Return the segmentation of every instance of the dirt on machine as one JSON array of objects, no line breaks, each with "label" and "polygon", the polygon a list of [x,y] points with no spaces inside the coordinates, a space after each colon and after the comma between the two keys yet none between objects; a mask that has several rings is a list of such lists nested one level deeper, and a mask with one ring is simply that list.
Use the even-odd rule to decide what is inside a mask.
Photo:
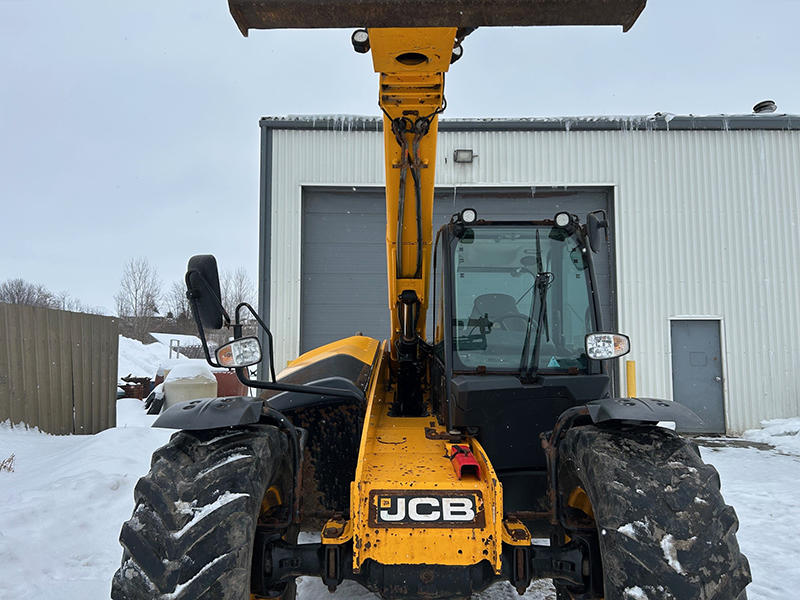
[{"label": "dirt on machine", "polygon": [[[600,308],[593,256],[604,248],[609,222],[604,210],[582,215],[560,212],[545,220],[501,221],[465,208],[435,233],[432,222],[438,117],[445,110],[444,77],[476,28],[494,26],[615,25],[627,32],[645,8],[645,0],[229,0],[230,11],[241,32],[279,28],[353,28],[353,50],[370,55],[379,78],[379,104],[383,119],[386,184],[386,252],[391,328],[384,341],[358,335],[306,352],[276,374],[270,330],[253,307],[242,303],[229,314],[221,303],[216,259],[208,254],[190,258],[186,276],[187,292],[210,365],[234,370],[239,380],[261,395],[184,401],[163,411],[154,425],[181,430],[154,454],[150,472],[136,484],[134,515],[122,527],[123,558],[112,584],[113,599],[295,598],[297,577],[318,576],[333,593],[344,580],[355,581],[384,598],[464,598],[506,580],[522,595],[534,579],[552,578],[559,600],[619,599],[744,600],[751,573],[736,541],[737,517],[722,498],[718,473],[702,461],[697,445],[657,423],[696,424],[700,419],[685,406],[661,399],[615,397],[612,379],[616,361],[631,349],[628,336],[607,330]],[[211,352],[204,332],[225,329],[233,340]],[[245,337],[243,323],[248,314],[260,324],[262,336]],[[321,532],[319,542],[299,543],[302,530]],[[264,379],[253,379],[249,369],[263,362]]]}]

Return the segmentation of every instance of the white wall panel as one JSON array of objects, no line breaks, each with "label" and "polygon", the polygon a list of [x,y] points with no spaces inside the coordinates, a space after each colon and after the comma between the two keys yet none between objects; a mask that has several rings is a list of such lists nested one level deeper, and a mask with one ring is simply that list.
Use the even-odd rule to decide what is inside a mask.
[{"label": "white wall panel", "polygon": [[[800,255],[796,233],[800,200],[800,130],[771,130],[662,131],[640,126],[642,121],[630,121],[631,126],[613,130],[509,131],[441,131],[436,169],[438,186],[512,185],[531,186],[609,186],[614,188],[619,328],[633,338],[631,358],[637,361],[639,395],[671,398],[670,318],[708,317],[721,319],[725,362],[726,420],[730,432],[757,426],[762,419],[800,415]],[[383,134],[352,126],[355,121],[341,120],[332,130],[273,130],[272,195],[271,327],[276,336],[276,353],[280,362],[296,357],[299,346],[301,195],[303,185],[383,185]],[[471,148],[478,156],[470,165],[452,163],[455,148]]]}]

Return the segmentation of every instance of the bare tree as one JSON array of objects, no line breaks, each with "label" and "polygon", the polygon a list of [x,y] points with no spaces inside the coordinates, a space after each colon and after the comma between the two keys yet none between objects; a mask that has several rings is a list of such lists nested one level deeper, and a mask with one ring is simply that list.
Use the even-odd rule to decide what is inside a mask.
[{"label": "bare tree", "polygon": [[88,306],[76,298],[71,297],[70,292],[63,291],[56,294],[51,293],[45,286],[38,284],[32,284],[18,278],[0,282],[0,302],[55,309],[73,312],[79,312],[91,314],[102,314],[101,310]]},{"label": "bare tree", "polygon": [[90,314],[103,314],[100,309],[92,307],[73,297],[66,291],[62,291],[54,296],[54,307],[60,310]]},{"label": "bare tree", "polygon": [[139,340],[143,340],[151,327],[152,318],[159,313],[158,303],[160,303],[162,294],[161,289],[162,283],[156,268],[143,256],[132,258],[126,263],[120,283],[120,291],[114,296],[118,316],[132,320],[134,336]]},{"label": "bare tree", "polygon": [[222,304],[228,310],[232,317],[236,307],[243,302],[254,305],[256,296],[254,284],[244,268],[239,268],[235,271],[223,271],[220,282]]},{"label": "bare tree", "polygon": [[51,308],[56,308],[56,300],[53,294],[42,285],[29,283],[22,279],[17,278],[7,280],[0,283],[0,302],[38,307]]},{"label": "bare tree", "polygon": [[186,296],[186,286],[183,280],[173,282],[169,291],[165,295],[164,302],[168,318],[171,314],[176,321],[191,317],[189,305],[189,302]]},{"label": "bare tree", "polygon": [[193,335],[198,335],[198,330],[193,316],[190,307],[189,301],[186,296],[186,289],[184,281],[180,280],[173,282],[168,292],[165,293],[163,301],[166,313],[166,317],[171,320],[172,332]]}]

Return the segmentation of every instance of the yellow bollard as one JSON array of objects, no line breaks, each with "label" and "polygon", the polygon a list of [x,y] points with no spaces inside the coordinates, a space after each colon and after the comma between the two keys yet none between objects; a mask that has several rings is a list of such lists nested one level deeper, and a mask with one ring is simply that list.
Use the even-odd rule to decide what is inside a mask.
[{"label": "yellow bollard", "polygon": [[636,368],[635,361],[626,361],[626,377],[627,393],[627,397],[637,397],[636,380]]}]

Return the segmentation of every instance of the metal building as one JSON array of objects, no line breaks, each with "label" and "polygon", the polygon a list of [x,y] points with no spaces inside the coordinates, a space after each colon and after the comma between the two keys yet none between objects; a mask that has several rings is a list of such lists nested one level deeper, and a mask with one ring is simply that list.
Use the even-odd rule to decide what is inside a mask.
[{"label": "metal building", "polygon": [[[482,218],[550,218],[561,209],[581,216],[594,209],[606,209],[611,225],[607,250],[599,257],[606,328],[632,336],[631,359],[637,362],[639,396],[669,398],[686,403],[705,419],[704,431],[736,433],[759,425],[759,420],[800,415],[800,253],[796,234],[800,204],[800,117],[774,114],[699,117],[660,115],[649,117],[499,120],[443,120],[439,128],[435,222],[441,224],[463,207],[475,207]],[[381,119],[356,117],[262,118],[260,308],[275,336],[277,365],[322,344],[360,331],[383,340],[388,334]],[[455,162],[454,150],[472,150],[472,162]]]}]

